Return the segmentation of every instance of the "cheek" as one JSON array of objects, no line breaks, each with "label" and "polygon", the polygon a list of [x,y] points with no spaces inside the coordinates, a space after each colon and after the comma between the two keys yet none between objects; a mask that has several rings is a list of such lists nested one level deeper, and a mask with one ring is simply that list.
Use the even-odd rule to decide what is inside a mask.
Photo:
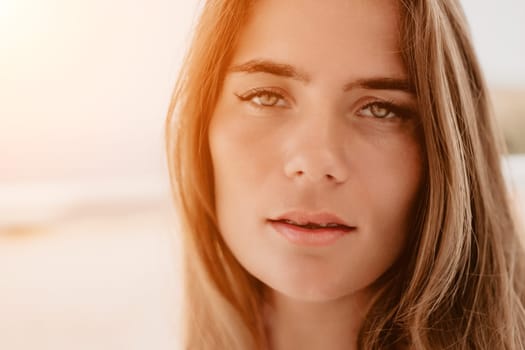
[{"label": "cheek", "polygon": [[374,201],[379,213],[385,214],[390,213],[390,217],[395,218],[399,221],[406,220],[416,196],[421,183],[422,173],[422,159],[420,149],[417,143],[411,139],[401,140],[391,144],[389,148],[380,152],[372,153],[368,158],[368,168],[362,176],[362,181],[368,184],[364,187],[368,189],[370,196]]},{"label": "cheek", "polygon": [[363,166],[357,181],[363,185],[359,187],[360,193],[359,197],[363,200],[363,209],[360,213],[363,220],[364,227],[368,230],[367,235],[371,245],[376,243],[378,253],[382,253],[394,260],[401,252],[408,235],[409,226],[414,218],[414,205],[421,185],[423,164],[421,151],[419,145],[413,137],[408,138],[400,138],[394,142],[389,143],[387,148],[369,152],[366,160],[362,162]]},{"label": "cheek", "polygon": [[[266,134],[259,130],[250,129],[240,123],[239,118],[223,117],[229,114],[221,114],[212,119],[209,130],[209,142],[213,166],[217,215],[220,230],[227,242],[235,245],[240,244],[241,240],[250,238],[245,231],[257,225],[255,213],[261,212],[262,189],[271,187],[269,180],[271,174],[275,173],[276,166],[275,153],[268,149],[263,140]],[[243,237],[236,238],[239,234]]]},{"label": "cheek", "polygon": [[[263,139],[266,133],[242,127],[240,123],[236,123],[225,120],[211,123],[209,137],[211,154],[212,158],[217,196],[219,200],[243,195],[246,201],[254,196],[259,188],[263,185],[266,179],[276,166],[275,153],[267,147]],[[227,193],[219,193],[227,190]]]}]

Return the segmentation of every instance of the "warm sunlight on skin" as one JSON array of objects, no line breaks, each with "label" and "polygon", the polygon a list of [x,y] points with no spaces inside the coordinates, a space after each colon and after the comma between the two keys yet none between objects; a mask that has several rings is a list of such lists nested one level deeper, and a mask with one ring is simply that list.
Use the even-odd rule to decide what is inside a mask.
[{"label": "warm sunlight on skin", "polygon": [[[273,0],[256,3],[252,16],[244,29],[210,125],[210,145],[214,169],[219,227],[227,244],[241,264],[252,274],[270,287],[279,309],[275,321],[280,325],[288,324],[286,331],[307,342],[316,341],[306,335],[320,331],[320,324],[344,324],[364,310],[371,286],[402,254],[422,177],[423,161],[419,139],[416,101],[399,53],[395,2],[334,0],[329,2]],[[279,234],[268,221],[291,210],[314,212],[326,211],[337,215],[356,229],[330,245],[306,246],[292,243]],[[335,328],[325,330],[335,341],[325,348],[343,349],[339,331]],[[281,339],[277,348],[309,348]]]}]

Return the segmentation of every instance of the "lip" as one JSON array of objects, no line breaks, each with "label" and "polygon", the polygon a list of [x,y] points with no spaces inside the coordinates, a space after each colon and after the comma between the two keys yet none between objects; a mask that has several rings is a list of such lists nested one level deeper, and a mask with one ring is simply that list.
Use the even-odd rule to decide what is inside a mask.
[{"label": "lip", "polygon": [[[324,212],[310,213],[302,211],[291,211],[279,216],[268,220],[274,230],[284,237],[293,244],[308,246],[322,246],[331,245],[341,238],[355,231],[356,227],[351,225],[336,215],[328,212]],[[303,223],[307,222],[319,224],[334,223],[348,227],[344,228],[339,227],[335,228],[330,227],[317,229],[308,229],[284,222],[281,220],[290,220],[299,223]]]},{"label": "lip", "polygon": [[333,244],[338,240],[349,234],[355,230],[355,227],[350,227],[346,229],[336,228],[316,229],[314,230],[300,227],[280,221],[270,221],[269,221],[273,229],[293,244],[305,246],[325,246]]},{"label": "lip", "polygon": [[286,220],[290,220],[298,223],[305,222],[309,222],[319,224],[334,223],[350,227],[354,227],[352,225],[346,222],[342,219],[336,215],[329,212],[309,212],[301,211],[295,210],[297,211],[291,211],[281,215],[275,218],[270,219],[270,221]]}]

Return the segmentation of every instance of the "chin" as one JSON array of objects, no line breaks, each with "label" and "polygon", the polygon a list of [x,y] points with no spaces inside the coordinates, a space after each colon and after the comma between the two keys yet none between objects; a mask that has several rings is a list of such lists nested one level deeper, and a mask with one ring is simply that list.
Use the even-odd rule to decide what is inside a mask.
[{"label": "chin", "polygon": [[348,293],[328,293],[324,291],[315,290],[307,291],[293,294],[293,295],[288,294],[287,296],[294,299],[299,301],[316,303],[317,302],[326,302],[336,300],[348,295]]},{"label": "chin", "polygon": [[288,283],[277,283],[273,285],[269,285],[274,291],[287,297],[295,300],[307,302],[324,302],[336,300],[346,296],[355,292],[356,290],[350,287],[345,288],[340,285],[334,285],[334,283],[328,283],[325,281],[317,283],[313,281],[302,281],[302,283],[295,283],[291,284],[289,280]]}]

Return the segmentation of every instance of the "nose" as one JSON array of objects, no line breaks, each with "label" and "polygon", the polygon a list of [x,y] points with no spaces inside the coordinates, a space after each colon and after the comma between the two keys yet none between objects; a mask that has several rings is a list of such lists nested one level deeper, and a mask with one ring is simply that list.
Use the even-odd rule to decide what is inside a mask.
[{"label": "nose", "polygon": [[330,126],[326,123],[315,125],[306,123],[301,128],[297,128],[288,134],[288,150],[284,166],[284,171],[287,177],[296,181],[324,182],[329,183],[343,183],[348,179],[349,173],[349,166],[345,151],[344,135],[341,135],[342,130],[335,125]]}]

